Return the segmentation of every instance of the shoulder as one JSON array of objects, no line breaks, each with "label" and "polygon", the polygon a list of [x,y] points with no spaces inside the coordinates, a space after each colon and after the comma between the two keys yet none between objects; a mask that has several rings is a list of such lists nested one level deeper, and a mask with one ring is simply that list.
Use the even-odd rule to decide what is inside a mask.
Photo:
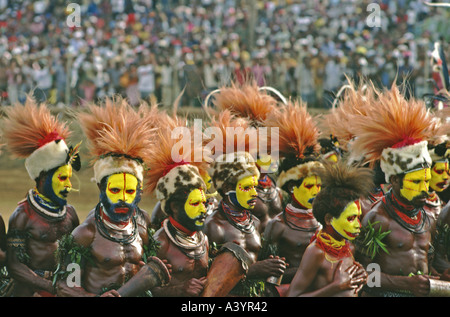
[{"label": "shoulder", "polygon": [[8,227],[10,229],[24,230],[25,229],[29,219],[28,209],[29,207],[28,203],[26,200],[18,203],[18,205],[9,218]]},{"label": "shoulder", "polygon": [[74,239],[77,243],[86,247],[90,246],[95,238],[96,232],[95,216],[93,212],[90,212],[85,221],[78,226],[73,230],[72,234],[74,237]]}]

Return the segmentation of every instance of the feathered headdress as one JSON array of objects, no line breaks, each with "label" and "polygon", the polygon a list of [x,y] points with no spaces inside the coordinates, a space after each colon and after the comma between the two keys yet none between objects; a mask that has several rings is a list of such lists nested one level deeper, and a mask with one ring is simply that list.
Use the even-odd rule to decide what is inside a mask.
[{"label": "feathered headdress", "polygon": [[318,142],[319,131],[314,120],[308,112],[305,104],[301,101],[291,101],[277,113],[266,120],[265,124],[270,127],[274,127],[278,128],[279,155],[281,160],[280,171],[277,182],[281,188],[292,180],[299,180],[308,176],[314,175],[316,169],[322,167],[319,161],[320,146]]},{"label": "feathered headdress", "polygon": [[437,121],[428,111],[424,102],[413,98],[408,100],[402,95],[397,86],[393,85],[390,90],[386,90],[379,94],[377,100],[370,105],[370,109],[366,116],[352,116],[351,120],[354,124],[357,137],[352,144],[352,149],[359,153],[363,153],[366,161],[371,168],[379,160],[381,169],[385,174],[385,180],[389,183],[390,176],[404,173],[431,165],[431,159],[427,149],[427,142],[435,133]]},{"label": "feathered headdress", "polygon": [[323,135],[331,135],[337,138],[341,147],[348,152],[349,149],[349,142],[355,137],[354,124],[352,121],[353,116],[367,116],[370,108],[368,105],[373,104],[378,93],[377,90],[371,82],[363,81],[357,86],[354,82],[348,79],[349,83],[346,90],[343,92],[343,96],[338,107],[334,108],[328,113],[319,118],[318,125]]},{"label": "feathered headdress", "polygon": [[119,98],[114,99],[106,99],[104,104],[101,105],[91,104],[87,106],[87,111],[78,113],[78,120],[83,131],[88,141],[88,147],[93,158],[94,178],[98,184],[104,177],[117,173],[125,172],[134,175],[142,184],[143,180],[144,169],[143,160],[155,145],[153,141],[154,129],[147,116],[143,116],[141,112],[135,110],[129,105],[125,99]]},{"label": "feathered headdress", "polygon": [[259,171],[255,164],[255,158],[257,154],[258,144],[258,134],[257,129],[251,126],[249,121],[245,118],[235,116],[228,110],[224,110],[215,117],[212,118],[210,124],[205,130],[207,143],[204,148],[210,152],[213,159],[209,169],[209,173],[216,189],[220,190],[225,183],[232,184],[236,184],[238,180],[248,176],[256,176],[259,178]]},{"label": "feathered headdress", "polygon": [[41,172],[45,172],[57,167],[70,163],[75,170],[79,170],[81,164],[78,153],[79,145],[69,148],[66,143],[66,140],[71,134],[65,123],[59,122],[56,117],[52,115],[50,111],[45,104],[38,105],[33,98],[28,96],[24,105],[19,104],[5,108],[6,117],[4,119],[4,136],[10,152],[17,158],[25,159],[25,166],[31,179],[35,180],[39,176]]},{"label": "feathered headdress", "polygon": [[187,126],[187,120],[176,116],[177,115],[170,116],[164,112],[160,112],[150,115],[158,117],[158,130],[154,138],[157,145],[150,150],[145,157],[145,161],[149,168],[146,176],[147,182],[146,190],[149,192],[156,192],[156,197],[160,201],[162,210],[166,213],[166,204],[169,199],[183,193],[187,194],[192,190],[200,188],[206,192],[206,185],[200,175],[206,171],[207,163],[204,156],[202,143],[194,142],[193,135],[193,128]]},{"label": "feathered headdress", "polygon": [[248,119],[251,126],[256,127],[261,126],[268,116],[272,114],[279,109],[277,108],[278,101],[264,90],[257,86],[256,82],[248,80],[243,83],[232,82],[230,86],[225,86],[215,91],[212,101],[213,108],[208,108],[208,99],[204,104],[207,113],[211,116],[216,116],[225,110],[229,110],[234,116]]},{"label": "feathered headdress", "polygon": [[322,188],[314,200],[313,205],[313,214],[320,223],[325,224],[325,215],[329,213],[334,216],[338,216],[350,202],[357,200],[368,195],[374,187],[373,180],[373,171],[369,168],[348,165],[345,161],[340,161],[336,163],[324,163],[323,168],[319,173],[322,183]]}]

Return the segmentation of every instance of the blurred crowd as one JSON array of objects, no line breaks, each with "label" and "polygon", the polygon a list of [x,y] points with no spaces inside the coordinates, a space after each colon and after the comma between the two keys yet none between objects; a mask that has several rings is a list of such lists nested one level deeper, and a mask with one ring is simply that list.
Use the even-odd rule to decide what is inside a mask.
[{"label": "blurred crowd", "polygon": [[[429,55],[435,41],[441,41],[448,53],[450,10],[426,6],[423,0],[376,1],[362,0],[271,0],[89,0],[67,1],[61,0],[0,0],[0,92],[2,105],[23,101],[31,91],[37,99],[61,106],[76,105],[117,94],[127,97],[133,105],[141,99],[152,99],[169,106],[185,87],[182,105],[198,106],[200,100],[212,90],[233,80],[241,81],[248,77],[254,78],[258,84],[272,86],[286,96],[300,97],[313,107],[329,107],[331,98],[345,82],[345,75],[356,80],[359,75],[367,76],[379,85],[388,86],[396,79],[407,75],[412,93],[419,96],[433,89],[427,80],[430,76]],[[367,10],[370,3],[376,3],[380,11]],[[70,1],[79,5],[79,11],[68,8]],[[80,25],[71,25],[68,21],[75,21],[78,13]]]}]

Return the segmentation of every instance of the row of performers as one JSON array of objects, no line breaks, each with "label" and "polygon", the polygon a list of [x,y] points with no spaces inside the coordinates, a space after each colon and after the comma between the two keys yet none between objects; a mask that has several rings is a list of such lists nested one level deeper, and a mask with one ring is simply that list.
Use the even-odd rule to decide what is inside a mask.
[{"label": "row of performers", "polygon": [[[1,256],[4,266],[1,289],[4,296],[138,296],[171,297],[199,296],[210,297],[235,296],[280,297],[307,296],[449,296],[450,219],[447,188],[449,184],[448,107],[439,113],[429,111],[422,100],[405,98],[397,86],[378,91],[369,81],[357,86],[351,82],[337,108],[318,117],[312,117],[302,101],[280,99],[250,81],[243,84],[232,84],[215,91],[205,106],[209,127],[219,128],[225,136],[230,127],[257,132],[261,127],[277,129],[279,162],[258,154],[258,149],[245,138],[230,152],[225,139],[219,139],[207,159],[196,162],[192,156],[205,148],[192,142],[191,151],[173,152],[177,139],[170,133],[177,127],[190,127],[189,119],[145,103],[134,109],[121,98],[90,105],[76,113],[77,121],[85,135],[94,175],[99,191],[99,202],[81,224],[73,206],[67,203],[73,170],[80,170],[80,145],[67,146],[71,132],[65,124],[53,116],[45,104],[37,105],[30,97],[25,104],[8,107],[3,118],[3,138],[10,153],[24,160],[27,173],[36,183],[10,217],[7,234],[3,231]],[[155,194],[158,202],[150,214],[138,207],[144,193]],[[377,264],[379,283],[368,283],[368,264]]]}]

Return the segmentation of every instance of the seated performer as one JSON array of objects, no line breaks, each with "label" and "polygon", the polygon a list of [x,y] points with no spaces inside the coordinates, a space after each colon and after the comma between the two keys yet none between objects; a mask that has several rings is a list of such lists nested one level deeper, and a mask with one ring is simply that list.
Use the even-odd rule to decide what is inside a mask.
[{"label": "seated performer", "polygon": [[[146,118],[131,108],[124,100],[107,100],[104,105],[98,106],[93,104],[88,106],[88,112],[78,113],[78,120],[89,142],[91,154],[95,159],[93,167],[95,180],[100,191],[99,202],[89,214],[83,223],[61,241],[58,251],[61,269],[57,273],[57,284],[58,296],[122,296],[120,289],[142,269],[150,256],[156,254],[148,230],[150,220],[148,214],[139,208],[144,178],[143,159],[154,145],[152,141],[153,135]],[[80,285],[72,285],[68,265],[74,263],[80,267]],[[162,267],[163,271],[168,268]]]},{"label": "seated performer", "polygon": [[52,296],[55,292],[52,282],[52,276],[57,266],[54,254],[58,246],[58,241],[62,236],[71,232],[79,223],[79,219],[73,206],[67,204],[67,197],[72,189],[71,178],[73,169],[77,170],[81,167],[77,148],[68,147],[65,140],[70,136],[70,132],[66,126],[53,117],[45,104],[37,105],[33,99],[27,98],[25,105],[21,105],[5,108],[7,115],[4,120],[4,136],[11,153],[19,158],[25,158],[25,166],[31,179],[35,181],[36,186],[28,191],[26,198],[19,203],[9,220],[7,239],[7,270],[15,282],[13,296]]},{"label": "seated performer", "polygon": [[320,162],[320,146],[318,142],[318,130],[312,118],[307,111],[305,105],[298,103],[288,103],[283,110],[269,118],[266,124],[279,128],[279,151],[281,161],[278,178],[278,185],[289,195],[285,209],[274,218],[268,222],[264,234],[263,250],[261,251],[260,258],[264,258],[266,253],[283,257],[289,265],[284,274],[280,285],[275,286],[279,296],[283,296],[296,272],[305,250],[314,234],[320,225],[312,213],[312,205],[315,198],[321,189],[321,180],[318,173],[322,166]]},{"label": "seated performer", "polygon": [[384,296],[388,297],[415,296],[427,296],[433,290],[429,259],[436,223],[434,215],[427,212],[424,206],[429,195],[430,169],[432,162],[427,147],[427,140],[433,137],[435,121],[428,111],[424,102],[414,99],[406,99],[395,85],[379,94],[376,102],[371,103],[371,111],[367,118],[362,119],[355,117],[354,120],[357,132],[353,147],[366,154],[366,159],[369,163],[380,162],[380,167],[385,175],[385,181],[391,185],[391,189],[376,203],[362,220],[363,230],[361,243],[357,243],[358,249],[358,259],[364,264],[374,263],[380,265],[380,287],[364,287],[363,296]]},{"label": "seated performer", "polygon": [[[207,99],[204,106],[208,114],[213,117],[217,117],[222,111],[227,110],[237,119],[241,118],[247,120],[249,125],[254,128],[267,131],[265,122],[268,118],[277,113],[279,108],[276,99],[257,85],[255,81],[247,80],[241,84],[234,82],[215,91]],[[256,189],[258,194],[255,205],[252,210],[252,214],[260,220],[260,232],[263,233],[267,222],[281,212],[283,208],[283,196],[274,176],[277,171],[278,163],[275,156],[271,155],[270,142],[267,142],[255,153],[256,165],[260,172],[260,176]],[[211,98],[211,108],[209,108],[207,102]]]},{"label": "seated performer", "polygon": [[359,217],[361,216],[360,197],[364,197],[373,188],[371,169],[366,168],[350,167],[341,161],[337,163],[329,163],[324,165],[325,169],[320,174],[324,186],[315,199],[313,205],[313,214],[323,227],[317,231],[303,255],[302,260],[287,292],[287,297],[306,296],[338,296],[355,297],[366,282],[367,274],[362,265],[354,260],[353,251],[353,246],[350,242],[358,236],[361,227]]},{"label": "seated performer", "polygon": [[[249,254],[251,262],[244,282],[239,284],[232,292],[233,295],[248,296],[252,293],[262,297],[262,291],[260,287],[268,277],[273,276],[277,277],[281,276],[286,268],[285,261],[277,256],[259,261],[258,254],[261,248],[261,235],[259,231],[260,220],[252,214],[257,195],[256,188],[260,174],[249,149],[248,139],[236,133],[238,144],[233,148],[234,152],[227,153],[227,134],[230,130],[225,128],[234,126],[231,117],[227,117],[227,110],[220,114],[217,127],[221,126],[224,138],[219,140],[221,148],[217,147],[214,156],[214,160],[211,164],[210,173],[214,186],[222,198],[217,209],[207,219],[204,229],[211,243],[221,246],[228,242],[235,242]],[[256,133],[256,130],[250,129],[242,133]],[[248,151],[235,151],[240,148]],[[212,127],[217,123],[213,122]]]},{"label": "seated performer", "polygon": [[[146,189],[150,192],[156,192],[156,196],[160,204],[160,209],[166,216],[162,222],[162,226],[154,235],[154,239],[159,245],[157,252],[158,258],[165,259],[172,267],[171,281],[166,285],[157,287],[151,291],[155,297],[173,297],[200,296],[205,286],[209,260],[209,246],[207,237],[202,231],[207,213],[206,205],[207,201],[207,187],[201,175],[203,174],[207,165],[203,160],[196,162],[191,155],[196,151],[202,152],[202,146],[194,148],[191,152],[187,151],[175,155],[172,150],[178,142],[183,142],[170,136],[173,129],[184,125],[179,123],[176,118],[160,115],[159,120],[164,123],[159,130],[155,140],[158,146],[153,149],[146,158],[145,161],[149,168]],[[190,139],[186,145],[190,147]]]}]

